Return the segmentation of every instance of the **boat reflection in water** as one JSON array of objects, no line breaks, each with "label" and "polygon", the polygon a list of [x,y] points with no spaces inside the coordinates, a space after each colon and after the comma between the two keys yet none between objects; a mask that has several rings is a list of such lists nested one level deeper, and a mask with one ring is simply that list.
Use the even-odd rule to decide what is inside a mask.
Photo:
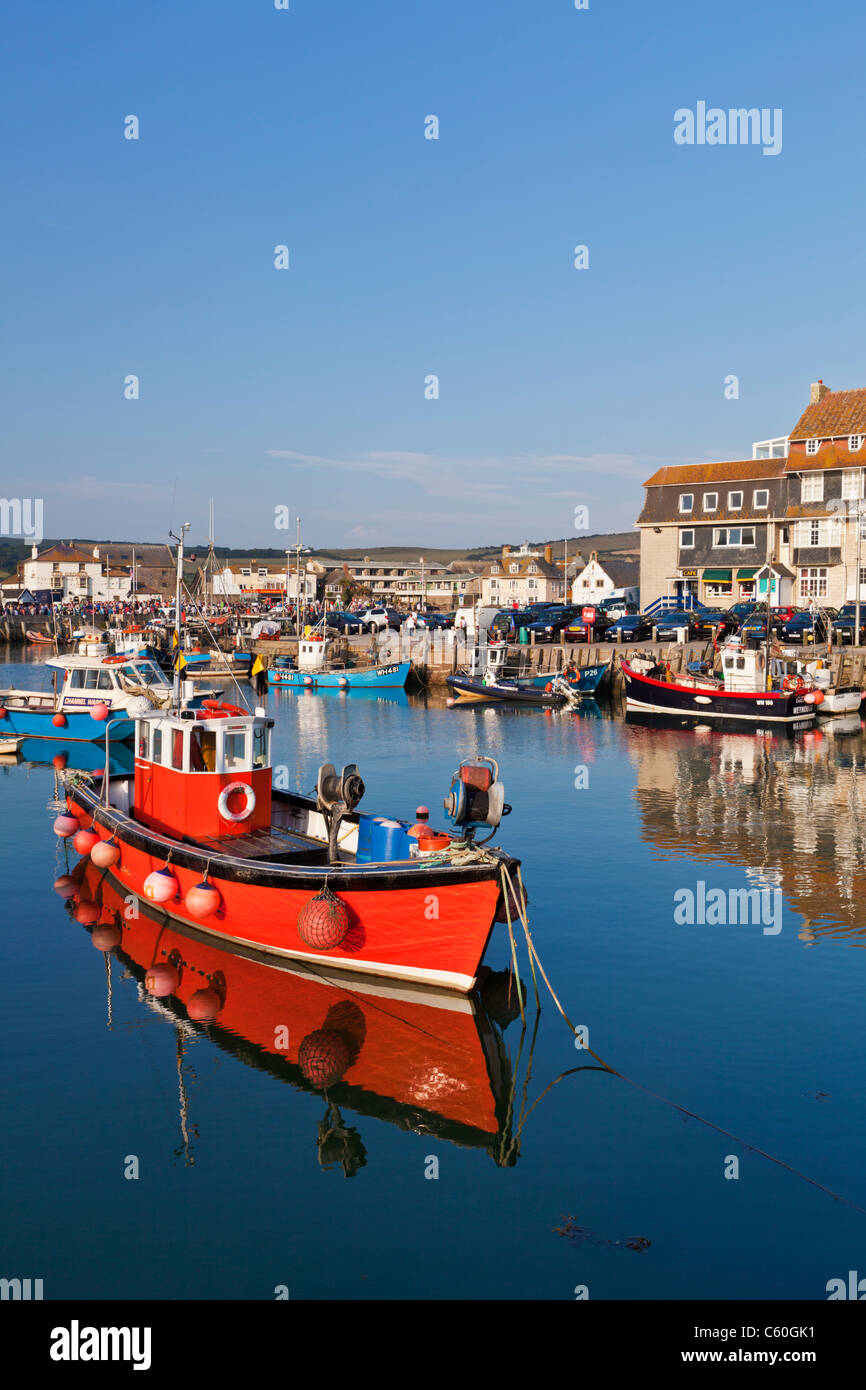
[{"label": "boat reflection in water", "polygon": [[204,1034],[221,1049],[299,1090],[321,1093],[326,1107],[318,1132],[318,1158],[323,1167],[338,1165],[351,1177],[367,1162],[359,1131],[342,1120],[345,1109],[465,1147],[485,1150],[499,1167],[515,1164],[519,1146],[510,1129],[514,1080],[502,1038],[503,1029],[520,1014],[517,996],[506,972],[484,971],[480,996],[464,997],[451,992],[328,971],[327,966],[262,958],[253,951],[225,951],[194,929],[180,933],[156,905],[136,897],[124,898],[87,858],[55,886],[66,897],[67,912],[90,931],[92,944],[105,953],[111,1017],[111,954],[121,960],[138,983],[141,1002],[176,1025],[184,1157],[192,1164],[183,1069],[185,1035]]},{"label": "boat reflection in water", "polygon": [[635,795],[642,818],[644,836],[666,859],[680,856],[705,862],[723,861],[743,869],[752,886],[779,887],[791,908],[804,919],[798,936],[807,945],[832,937],[853,946],[866,947],[866,744],[859,715],[833,719],[793,740],[768,734],[737,734],[697,728],[664,731],[658,728],[633,728],[629,751],[637,772]]},{"label": "boat reflection in water", "polygon": [[[24,739],[16,754],[0,755],[0,764],[28,763],[34,765],[53,765],[56,769],[102,774],[106,760],[104,743],[34,737]],[[131,745],[122,742],[112,741],[109,746],[109,776],[130,775],[134,773],[134,751]]]}]

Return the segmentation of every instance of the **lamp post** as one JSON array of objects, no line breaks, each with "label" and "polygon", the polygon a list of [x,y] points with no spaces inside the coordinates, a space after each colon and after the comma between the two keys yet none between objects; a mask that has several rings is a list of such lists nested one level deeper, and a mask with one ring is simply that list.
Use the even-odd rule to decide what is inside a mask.
[{"label": "lamp post", "polygon": [[421,575],[420,586],[421,590],[420,607],[422,611],[426,609],[425,598],[425,578],[424,557],[420,555]]}]

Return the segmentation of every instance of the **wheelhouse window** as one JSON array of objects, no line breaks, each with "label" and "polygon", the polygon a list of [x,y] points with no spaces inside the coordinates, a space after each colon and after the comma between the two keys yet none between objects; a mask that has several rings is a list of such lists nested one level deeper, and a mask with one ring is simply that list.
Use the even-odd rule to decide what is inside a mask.
[{"label": "wheelhouse window", "polygon": [[192,727],[190,735],[190,772],[214,772],[216,768],[216,730],[210,730],[199,727]]},{"label": "wheelhouse window", "polygon": [[228,771],[243,769],[246,765],[246,734],[244,730],[232,732],[228,731],[224,732],[223,761],[223,770]]},{"label": "wheelhouse window", "polygon": [[158,764],[162,764],[162,729],[157,726],[152,728],[151,745],[151,762]]},{"label": "wheelhouse window", "polygon": [[689,549],[694,548],[694,529],[682,529],[679,534],[679,543],[681,549]]},{"label": "wheelhouse window", "polygon": [[801,503],[824,501],[824,477],[821,472],[803,474],[801,481]]},{"label": "wheelhouse window", "polygon": [[255,727],[253,735],[253,767],[258,768],[268,767],[269,762],[269,730],[264,727]]},{"label": "wheelhouse window", "polygon": [[713,512],[717,510],[718,500],[718,492],[712,492],[703,494],[703,510],[706,512]]},{"label": "wheelhouse window", "polygon": [[184,764],[184,729],[174,729],[172,737],[172,754],[171,765],[173,769],[182,771]]},{"label": "wheelhouse window", "polygon": [[681,494],[679,498],[679,509],[680,513],[692,513],[694,498],[693,494]]},{"label": "wheelhouse window", "polygon": [[738,510],[742,509],[743,503],[743,491],[733,491],[728,493],[728,510]]}]

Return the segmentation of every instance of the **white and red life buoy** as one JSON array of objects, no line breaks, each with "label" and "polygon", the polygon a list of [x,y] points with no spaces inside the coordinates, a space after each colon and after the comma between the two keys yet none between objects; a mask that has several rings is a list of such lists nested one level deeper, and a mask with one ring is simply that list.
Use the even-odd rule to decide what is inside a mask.
[{"label": "white and red life buoy", "polygon": [[782,691],[799,693],[806,688],[806,684],[803,678],[798,674],[790,674],[785,676],[782,685]]},{"label": "white and red life buoy", "polygon": [[[249,818],[255,809],[256,803],[256,798],[254,790],[250,784],[236,780],[224,787],[218,799],[218,811],[221,818],[231,822],[240,822]],[[229,806],[229,799],[235,792],[242,792],[245,796],[245,804],[243,809],[238,812],[232,811]]]}]

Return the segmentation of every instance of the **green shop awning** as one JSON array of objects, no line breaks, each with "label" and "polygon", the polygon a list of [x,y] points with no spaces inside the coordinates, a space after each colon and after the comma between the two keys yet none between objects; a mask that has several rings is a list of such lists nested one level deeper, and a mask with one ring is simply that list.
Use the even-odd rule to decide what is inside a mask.
[{"label": "green shop awning", "polygon": [[704,571],[703,578],[703,582],[731,582],[732,578],[732,569],[712,569]]},{"label": "green shop awning", "polygon": [[737,580],[740,581],[753,579],[757,572],[757,567],[749,567],[747,568],[740,568],[737,572]]}]

